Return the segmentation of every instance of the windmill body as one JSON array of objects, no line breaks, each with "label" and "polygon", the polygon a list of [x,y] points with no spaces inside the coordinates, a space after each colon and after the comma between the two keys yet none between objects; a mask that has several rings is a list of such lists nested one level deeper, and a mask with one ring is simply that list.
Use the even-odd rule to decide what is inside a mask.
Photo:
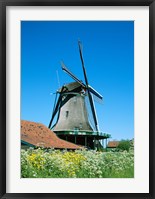
[{"label": "windmill body", "polygon": [[[62,68],[75,82],[70,83],[62,86],[57,92],[59,96],[54,106],[51,120],[49,124],[49,128],[50,128],[61,138],[66,140],[80,145],[84,145],[85,147],[93,149],[97,147],[98,148],[102,146],[99,140],[103,140],[109,138],[111,135],[99,132],[97,118],[94,103],[92,95],[94,95],[98,98],[102,100],[102,96],[98,92],[88,85],[88,81],[84,64],[81,47],[81,43],[79,43],[79,49],[85,81],[85,84],[81,81],[67,69],[67,68],[62,62]],[[55,123],[56,124],[52,125],[54,118],[57,118]],[[90,121],[90,114],[92,116]],[[92,124],[91,119],[94,122]],[[89,103],[89,108],[87,107]]]},{"label": "windmill body", "polygon": [[[81,92],[63,92],[62,97],[63,95],[62,103],[68,95],[74,95],[60,108],[60,112],[58,121],[53,129],[55,132],[58,131],[72,131],[77,130],[84,131],[88,131],[92,132],[93,130],[88,120],[87,109],[85,101],[85,97],[87,96]],[[66,87],[68,87],[73,84],[78,84],[76,83],[77,82],[66,85]]]}]

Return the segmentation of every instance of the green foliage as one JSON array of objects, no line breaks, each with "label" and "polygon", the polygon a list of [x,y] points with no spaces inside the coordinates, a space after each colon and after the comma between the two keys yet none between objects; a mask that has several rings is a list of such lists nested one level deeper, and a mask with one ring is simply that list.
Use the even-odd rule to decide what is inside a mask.
[{"label": "green foliage", "polygon": [[123,151],[127,150],[125,151],[129,151],[130,147],[130,141],[128,140],[121,140],[118,145],[117,148],[118,149]]},{"label": "green foliage", "polygon": [[21,177],[24,178],[134,178],[134,155],[133,150],[129,150],[129,152],[125,151],[121,152],[102,152],[82,150],[78,150],[74,152],[54,150],[52,149],[47,151],[42,149],[31,149],[27,150],[21,150]]}]

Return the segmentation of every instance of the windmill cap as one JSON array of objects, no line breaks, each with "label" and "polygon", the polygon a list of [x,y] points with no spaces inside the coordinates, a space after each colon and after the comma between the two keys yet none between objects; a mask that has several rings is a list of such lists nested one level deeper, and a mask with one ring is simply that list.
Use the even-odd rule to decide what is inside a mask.
[{"label": "windmill cap", "polygon": [[81,87],[81,85],[77,82],[71,82],[73,83],[66,84],[62,87],[58,89],[58,93],[59,92],[72,91]]}]

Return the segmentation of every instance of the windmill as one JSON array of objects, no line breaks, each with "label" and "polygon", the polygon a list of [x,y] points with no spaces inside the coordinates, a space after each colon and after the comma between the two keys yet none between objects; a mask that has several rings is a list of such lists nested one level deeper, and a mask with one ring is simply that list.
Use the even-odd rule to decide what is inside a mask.
[{"label": "windmill", "polygon": [[[79,50],[83,73],[85,82],[83,82],[76,77],[64,64],[65,63],[61,62],[62,70],[68,74],[74,81],[68,84],[63,85],[56,93],[56,96],[52,116],[48,127],[54,131],[60,138],[67,140],[76,144],[83,145],[87,147],[92,149],[101,147],[100,140],[108,139],[111,135],[99,132],[98,122],[97,117],[96,111],[95,109],[93,95],[100,100],[104,99],[101,94],[100,94],[94,89],[89,85],[85,67],[84,65],[84,61],[82,53],[81,43],[82,42],[78,41]],[[55,124],[53,126],[52,124],[55,118],[56,118]]]}]

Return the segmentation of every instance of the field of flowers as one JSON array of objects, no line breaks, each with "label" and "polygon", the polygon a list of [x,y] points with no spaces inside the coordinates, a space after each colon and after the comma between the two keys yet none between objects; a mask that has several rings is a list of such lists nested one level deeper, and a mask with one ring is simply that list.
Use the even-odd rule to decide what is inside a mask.
[{"label": "field of flowers", "polygon": [[38,149],[30,149],[26,150],[22,149],[21,152],[21,177],[24,178],[134,178],[134,154],[133,150],[120,152],[102,152],[82,150],[72,151],[65,151],[67,150],[61,151],[52,149],[48,150]]}]

